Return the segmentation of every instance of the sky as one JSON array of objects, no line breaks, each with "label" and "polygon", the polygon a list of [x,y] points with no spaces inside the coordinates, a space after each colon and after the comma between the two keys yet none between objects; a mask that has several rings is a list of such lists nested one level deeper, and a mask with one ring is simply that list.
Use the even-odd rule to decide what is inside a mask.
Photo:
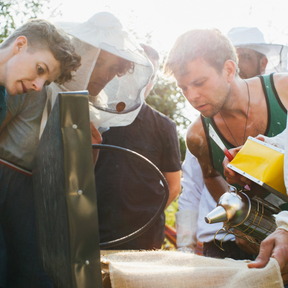
[{"label": "sky", "polygon": [[[257,27],[263,32],[266,43],[271,43],[288,44],[288,23],[287,18],[288,4],[288,0],[196,0],[146,0],[142,1],[136,0],[68,0],[50,0],[51,8],[47,13],[45,18],[49,18],[53,9],[57,11],[61,10],[63,16],[50,17],[50,21],[60,21],[85,22],[97,12],[106,11],[113,13],[121,22],[125,30],[134,31],[141,42],[147,40],[146,36],[148,33],[151,37],[149,44],[159,52],[162,57],[169,52],[178,36],[191,29],[200,28],[216,28],[225,34],[232,28],[237,26],[248,27]],[[192,122],[198,114],[193,108],[189,108],[189,103],[184,113]]]},{"label": "sky", "polygon": [[263,33],[267,42],[288,43],[288,21],[286,25],[288,6],[288,1],[284,0],[210,0],[147,0],[143,1],[135,0],[108,0],[104,1],[94,0],[50,0],[50,4],[53,8],[57,8],[62,11],[62,17],[52,18],[58,21],[67,21],[84,22],[96,13],[102,11],[109,11],[119,18],[124,28],[131,29],[136,32],[139,37],[144,37],[147,33],[151,33],[153,46],[159,51],[169,51],[178,36],[190,29],[199,28],[216,28],[226,34],[232,27],[239,26],[257,26]]}]

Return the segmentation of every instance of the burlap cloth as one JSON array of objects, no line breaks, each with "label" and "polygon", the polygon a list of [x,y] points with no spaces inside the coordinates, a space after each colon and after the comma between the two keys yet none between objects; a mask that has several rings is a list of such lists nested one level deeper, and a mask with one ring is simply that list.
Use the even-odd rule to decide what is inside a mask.
[{"label": "burlap cloth", "polygon": [[247,266],[248,261],[236,261],[232,259],[217,259],[200,256],[189,253],[165,251],[145,251],[143,252],[121,252],[114,254],[101,255],[101,262],[109,265],[110,280],[112,288],[138,288],[151,287],[155,288],[159,287],[168,288],[172,287],[179,288],[219,287],[224,288],[251,287],[284,288],[280,271],[279,266],[276,260],[272,258],[266,267],[262,269],[248,269]]}]

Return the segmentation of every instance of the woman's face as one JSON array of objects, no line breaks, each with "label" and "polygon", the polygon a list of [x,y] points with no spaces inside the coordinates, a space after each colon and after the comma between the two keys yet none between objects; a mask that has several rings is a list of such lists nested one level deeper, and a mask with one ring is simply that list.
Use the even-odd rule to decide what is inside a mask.
[{"label": "woman's face", "polygon": [[48,50],[40,50],[29,51],[26,37],[20,36],[15,41],[13,45],[14,56],[7,62],[5,73],[2,85],[5,86],[7,93],[12,96],[33,91],[40,91],[44,85],[48,85],[59,77],[61,73],[60,66],[60,62],[54,58],[53,54]]},{"label": "woman's face", "polygon": [[93,71],[90,78],[87,89],[89,91],[89,95],[93,96],[97,96],[100,92],[107,84],[110,81],[116,76],[119,70],[120,66],[120,58],[106,51],[102,50],[101,50]]}]

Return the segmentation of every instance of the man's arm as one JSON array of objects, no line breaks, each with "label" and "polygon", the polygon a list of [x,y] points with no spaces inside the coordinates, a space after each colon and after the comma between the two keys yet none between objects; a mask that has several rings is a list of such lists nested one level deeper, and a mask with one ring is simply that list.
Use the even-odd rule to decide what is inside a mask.
[{"label": "man's arm", "polygon": [[181,171],[177,171],[175,172],[162,172],[164,176],[165,177],[169,187],[169,196],[165,209],[170,205],[173,200],[177,197],[180,192],[181,188],[180,177],[181,179]]},{"label": "man's arm", "polygon": [[281,101],[287,110],[288,108],[288,73],[278,73],[273,75],[274,82],[276,90],[279,96]]},{"label": "man's arm", "polygon": [[227,183],[219,173],[214,169],[210,160],[208,145],[206,139],[205,133],[200,117],[198,117],[196,121],[188,128],[187,139],[187,146],[190,152],[195,155],[198,160],[202,170],[204,182],[208,189],[210,193],[215,200],[217,202],[220,197],[227,191],[228,187]]},{"label": "man's arm", "polygon": [[[95,127],[92,123],[93,122],[90,122],[91,134],[92,145],[93,144],[101,144],[102,142],[102,137],[98,130]],[[95,167],[98,158],[99,150],[100,149],[92,149],[93,159],[93,163]]]},{"label": "man's arm", "polygon": [[[167,201],[165,209],[170,205],[173,200],[177,197],[181,190],[181,161],[178,136],[176,128],[176,123],[171,121],[166,117],[160,121],[161,125],[161,129],[158,130],[160,134],[162,148],[162,152],[158,155],[161,160],[158,167],[161,171],[166,179],[169,187],[169,197]],[[163,118],[161,116],[159,119]]]}]

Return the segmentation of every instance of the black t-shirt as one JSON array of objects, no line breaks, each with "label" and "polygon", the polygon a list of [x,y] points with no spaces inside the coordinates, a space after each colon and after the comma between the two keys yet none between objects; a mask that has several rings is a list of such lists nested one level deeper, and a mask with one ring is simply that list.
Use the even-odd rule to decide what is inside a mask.
[{"label": "black t-shirt", "polygon": [[[159,177],[149,168],[138,160],[128,155],[117,152],[104,150],[100,150],[99,157],[95,169],[95,176],[98,207],[100,237],[100,241],[104,242],[122,237],[140,228],[151,219],[158,209],[163,198],[164,193],[164,189],[160,183]],[[112,127],[107,132],[103,133],[103,144],[107,144],[114,145],[130,149],[143,155],[151,161],[163,172],[175,172],[181,170],[179,144],[176,128],[176,124],[167,117],[144,104],[139,114],[132,124],[122,127]],[[164,238],[164,233],[165,217],[163,213],[158,221],[146,232],[134,240],[110,249],[147,249],[160,248]]]}]

